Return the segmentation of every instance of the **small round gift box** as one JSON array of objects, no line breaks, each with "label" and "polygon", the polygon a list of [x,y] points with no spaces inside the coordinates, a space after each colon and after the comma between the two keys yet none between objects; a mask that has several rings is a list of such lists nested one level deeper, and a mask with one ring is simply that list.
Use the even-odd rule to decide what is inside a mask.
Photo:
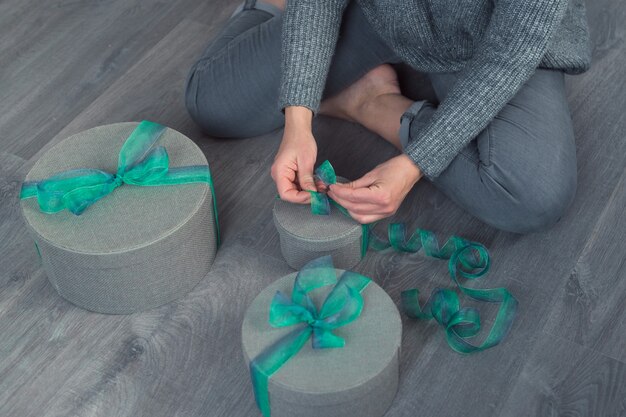
[{"label": "small round gift box", "polygon": [[245,361],[249,368],[257,405],[264,417],[381,417],[392,403],[397,391],[399,376],[399,360],[402,328],[399,313],[394,303],[383,289],[367,278],[353,272],[334,268],[330,256],[311,261],[299,272],[282,277],[266,288],[256,297],[247,310],[242,326],[242,342]]},{"label": "small round gift box", "polygon": [[[288,265],[294,269],[298,270],[308,262],[322,256],[331,255],[337,268],[346,269],[353,268],[361,259],[363,255],[364,235],[363,226],[347,215],[341,212],[337,206],[331,206],[328,215],[316,215],[311,212],[311,206],[291,203],[277,198],[273,208],[273,215],[274,223],[279,234],[281,252]],[[348,182],[343,178],[339,177],[337,182]]]},{"label": "small round gift box", "polygon": [[126,314],[162,305],[186,294],[206,275],[215,257],[219,238],[213,187],[207,161],[202,151],[189,139],[179,132],[152,122],[144,121],[99,126],[76,134],[58,143],[44,154],[30,170],[22,187],[21,202],[23,217],[37,248],[48,279],[61,296],[79,306],[92,311],[115,314]]}]

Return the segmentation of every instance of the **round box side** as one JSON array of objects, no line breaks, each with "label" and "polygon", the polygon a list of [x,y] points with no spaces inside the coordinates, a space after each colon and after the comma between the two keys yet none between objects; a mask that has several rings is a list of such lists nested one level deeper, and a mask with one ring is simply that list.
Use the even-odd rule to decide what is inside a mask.
[{"label": "round box side", "polygon": [[291,203],[281,200],[276,200],[273,210],[273,220],[279,234],[282,254],[288,264],[294,269],[298,269],[311,260],[324,255],[332,255],[335,262],[335,267],[349,269],[355,266],[361,260],[361,241],[363,233],[363,226],[342,213],[335,207],[331,207],[330,216],[312,215],[309,206]]},{"label": "round box side", "polygon": [[126,253],[127,258],[136,260],[122,265],[117,265],[114,260],[120,255],[76,255],[50,245],[43,240],[38,243],[44,268],[49,280],[61,296],[74,304],[91,311],[110,314],[127,314],[156,307],[180,298],[193,289],[208,272],[216,256],[217,244],[215,240],[206,238],[214,232],[213,206],[207,203],[182,227],[175,233],[168,236],[160,244],[142,248]]},{"label": "round box side", "polygon": [[294,416],[303,417],[378,417],[383,416],[392,404],[397,393],[399,382],[399,361],[400,349],[384,370],[370,381],[367,385],[363,385],[361,397],[351,396],[349,401],[333,403],[325,403],[322,397],[318,399],[319,404],[309,404],[305,407],[299,402],[292,402],[291,400],[298,401],[298,395],[291,399],[277,399],[272,404],[272,417],[290,417]]},{"label": "round box side", "polygon": [[286,233],[279,235],[281,251],[285,260],[290,267],[297,270],[301,269],[305,264],[314,259],[327,255],[332,256],[335,266],[341,269],[350,269],[360,262],[361,258],[361,253],[362,235],[356,236],[353,240],[346,242],[342,242],[342,245],[335,248],[312,248],[311,245]]}]

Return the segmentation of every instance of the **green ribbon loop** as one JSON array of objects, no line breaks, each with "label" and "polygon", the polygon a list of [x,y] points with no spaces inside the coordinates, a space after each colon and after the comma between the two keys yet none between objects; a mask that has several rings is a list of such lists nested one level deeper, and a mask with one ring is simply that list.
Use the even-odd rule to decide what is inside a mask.
[{"label": "green ribbon loop", "polygon": [[[290,298],[278,291],[271,302],[269,313],[269,324],[276,328],[291,326],[299,326],[261,352],[250,364],[250,372],[257,405],[265,417],[270,417],[271,411],[268,384],[269,378],[275,373],[288,361],[297,354],[310,338],[314,349],[333,348],[343,348],[346,340],[334,334],[333,330],[353,322],[361,314],[364,302],[361,293],[372,280],[352,271],[345,271],[338,281],[331,256],[324,256],[306,264],[296,277]],[[319,311],[309,294],[314,290],[328,285],[334,285]]]},{"label": "green ribbon loop", "polygon": [[[327,196],[327,194],[312,190],[308,190],[311,196],[311,212],[315,215],[330,215],[330,203],[331,199]],[[315,175],[321,182],[327,186],[336,183],[337,178],[334,169],[328,160],[325,160],[315,171]],[[335,203],[336,206],[343,208],[339,205]]]},{"label": "green ribbon loop", "polygon": [[156,123],[144,120],[131,133],[120,150],[116,174],[96,169],[85,168],[63,171],[39,181],[23,182],[20,194],[20,199],[36,198],[41,211],[45,213],[55,213],[66,209],[76,215],[82,214],[84,210],[112,192],[116,188],[125,184],[140,186],[157,186],[196,183],[207,183],[211,190],[215,216],[216,238],[219,246],[220,236],[217,205],[213,181],[208,164],[180,167],[169,167],[169,156],[164,146],[154,146],[167,127]]},{"label": "green ribbon loop", "polygon": [[467,339],[475,336],[479,333],[481,326],[479,311],[473,308],[461,308],[457,293],[449,289],[434,289],[424,307],[420,307],[418,299],[420,290],[410,289],[402,292],[401,297],[403,310],[410,317],[418,319],[433,319],[445,329],[447,342],[452,349],[463,354],[481,351],[499,344],[507,335],[515,318],[518,302],[506,288],[478,289],[466,287],[460,283],[459,276],[468,280],[477,279],[487,274],[490,267],[490,259],[487,249],[480,243],[472,242],[457,236],[450,237],[443,246],[440,246],[434,233],[418,228],[407,240],[405,224],[395,223],[388,226],[389,243],[387,243],[376,237],[372,239],[373,245],[379,250],[391,247],[399,251],[414,253],[422,249],[427,256],[442,259],[449,259],[448,268],[451,279],[459,290],[469,297],[478,301],[499,303],[500,305],[496,318],[486,339],[479,345],[472,344]]}]

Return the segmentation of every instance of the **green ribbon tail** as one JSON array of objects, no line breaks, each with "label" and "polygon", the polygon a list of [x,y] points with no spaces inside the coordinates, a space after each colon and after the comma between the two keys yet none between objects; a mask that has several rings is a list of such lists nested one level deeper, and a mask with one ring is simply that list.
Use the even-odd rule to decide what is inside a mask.
[{"label": "green ribbon tail", "polygon": [[194,183],[207,183],[210,188],[213,206],[217,245],[220,246],[221,242],[221,235],[218,216],[218,209],[213,179],[209,165],[193,165],[191,166],[177,167],[169,168],[167,174],[157,179],[150,183],[145,183],[140,185],[153,186],[174,185]]},{"label": "green ribbon tail", "polygon": [[37,193],[37,184],[33,182],[24,182],[22,185],[20,192],[19,198],[21,199],[25,199],[33,197],[36,197]]},{"label": "green ribbon tail", "polygon": [[367,224],[363,224],[361,225],[362,229],[361,250],[361,259],[362,259],[366,256],[368,248],[369,248],[370,244],[369,240],[370,232],[370,226]]},{"label": "green ribbon tail", "polygon": [[267,348],[254,359],[250,363],[250,373],[256,402],[264,417],[270,417],[271,413],[270,401],[268,388],[269,378],[275,373],[290,359],[297,354],[310,338],[312,334],[312,328],[307,325],[289,333]]},{"label": "green ribbon tail", "polygon": [[[449,345],[457,352],[465,354],[482,351],[498,345],[508,334],[512,326],[517,311],[518,301],[507,291],[508,295],[501,303],[495,320],[485,340],[479,345],[474,345],[468,342],[465,335],[459,333],[456,327],[461,323],[467,325],[468,320],[464,318],[460,319],[458,323],[452,323],[447,326],[446,330],[446,334]],[[480,328],[480,321],[477,316],[475,319],[468,321]],[[473,336],[473,333],[468,336]]]}]

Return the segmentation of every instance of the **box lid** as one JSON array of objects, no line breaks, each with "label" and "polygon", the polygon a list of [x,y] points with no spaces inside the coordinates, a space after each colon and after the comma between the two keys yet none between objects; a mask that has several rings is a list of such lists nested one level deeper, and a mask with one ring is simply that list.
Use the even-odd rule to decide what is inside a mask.
[{"label": "box lid", "polygon": [[[79,217],[66,210],[57,213],[49,214],[40,211],[36,199],[21,200],[23,215],[31,231],[54,246],[79,254],[113,257],[122,262],[124,253],[148,247],[166,238],[186,224],[190,218],[198,213],[203,204],[212,203],[210,188],[205,182],[179,185],[153,186],[139,186],[124,184],[88,208]],[[129,122],[100,126],[76,134],[58,143],[44,154],[35,164],[26,176],[26,182],[44,179],[61,171],[80,168],[93,168],[115,173],[120,149],[138,123]],[[208,164],[202,151],[188,137],[168,127],[156,144],[165,146],[169,156],[170,167]]]}]

